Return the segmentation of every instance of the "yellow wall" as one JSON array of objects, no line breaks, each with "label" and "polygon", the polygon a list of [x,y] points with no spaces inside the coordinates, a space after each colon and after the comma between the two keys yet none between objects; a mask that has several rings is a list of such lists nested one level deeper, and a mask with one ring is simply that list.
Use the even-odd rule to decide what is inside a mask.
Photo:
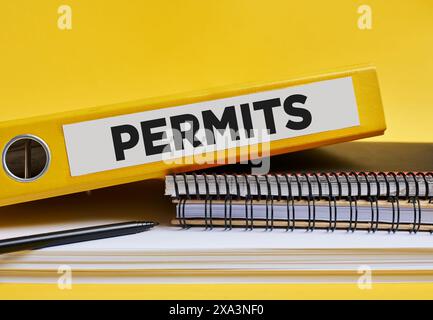
[{"label": "yellow wall", "polygon": [[[138,0],[119,1],[97,0],[16,0],[2,2],[0,13],[0,100],[1,120],[117,102],[236,83],[277,80],[324,71],[343,66],[371,62],[377,64],[388,126],[385,136],[373,139],[379,141],[416,141],[433,142],[432,120],[433,116],[433,40],[433,2],[428,0],[395,1],[371,0],[360,1],[334,0],[323,1],[185,0],[146,1]],[[62,31],[57,28],[57,7],[62,4],[70,4],[73,10],[72,30]],[[365,3],[373,9],[373,30],[359,30],[357,26],[358,6]]]}]

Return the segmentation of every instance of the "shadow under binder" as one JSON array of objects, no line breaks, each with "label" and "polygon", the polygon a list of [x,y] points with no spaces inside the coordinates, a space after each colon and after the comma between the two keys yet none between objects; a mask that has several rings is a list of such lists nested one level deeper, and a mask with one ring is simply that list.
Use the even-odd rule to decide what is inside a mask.
[{"label": "shadow under binder", "polygon": [[[413,171],[424,172],[433,170],[433,143],[392,143],[370,142],[350,142],[286,154],[270,157],[270,171],[275,173],[282,172],[329,172],[333,171],[338,172],[365,171],[377,172],[382,171],[408,172]],[[197,173],[251,173],[251,168],[254,167],[251,163],[246,165],[237,164],[197,171]]]}]

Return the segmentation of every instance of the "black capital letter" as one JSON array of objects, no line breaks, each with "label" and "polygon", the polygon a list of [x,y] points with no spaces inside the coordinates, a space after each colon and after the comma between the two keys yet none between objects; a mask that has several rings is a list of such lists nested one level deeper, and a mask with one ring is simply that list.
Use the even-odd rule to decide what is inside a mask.
[{"label": "black capital letter", "polygon": [[[192,147],[197,147],[201,145],[201,142],[196,138],[196,134],[199,129],[199,121],[194,115],[190,114],[185,114],[181,115],[170,117],[171,125],[174,131],[174,141],[176,150],[182,150],[184,147],[183,141],[185,138],[194,146]],[[188,131],[181,131],[181,123],[191,123],[191,128],[188,132],[188,134],[185,133]],[[180,137],[176,135],[180,132]]]},{"label": "black capital letter", "polygon": [[270,134],[274,134],[276,133],[275,122],[273,112],[273,108],[281,106],[281,102],[279,98],[274,98],[276,99],[272,99],[254,102],[253,104],[254,110],[263,110],[267,129],[268,129]]},{"label": "black capital letter", "polygon": [[220,120],[216,117],[212,111],[208,110],[202,112],[203,120],[206,131],[206,138],[208,145],[215,144],[215,140],[213,128],[217,129],[220,132],[221,136],[228,126],[231,132],[231,140],[239,140],[240,138],[238,134],[239,129],[235,110],[234,105],[230,107],[226,107]]},{"label": "black capital letter", "polygon": [[248,138],[254,137],[254,134],[252,121],[250,109],[248,102],[240,105],[242,115],[244,126],[245,131]]},{"label": "black capital letter", "polygon": [[285,99],[284,104],[284,109],[286,113],[290,116],[294,116],[302,118],[302,121],[297,122],[290,120],[287,122],[286,127],[293,130],[302,130],[306,128],[311,124],[312,120],[312,116],[310,112],[306,109],[302,108],[297,108],[293,106],[294,103],[298,103],[305,104],[307,97],[304,95],[296,94],[292,95]]},{"label": "black capital letter", "polygon": [[[125,160],[125,155],[124,151],[128,149],[133,148],[138,143],[139,139],[139,132],[134,126],[130,125],[121,125],[119,126],[111,127],[112,138],[115,152],[116,160],[117,161]],[[129,134],[129,140],[125,141],[122,141],[122,133]]]},{"label": "black capital letter", "polygon": [[159,132],[151,133],[151,128],[161,127],[166,125],[166,119],[162,118],[157,119],[141,122],[141,126],[146,155],[151,155],[160,154],[164,152],[170,152],[169,146],[167,144],[154,146],[153,142],[159,140],[163,139],[167,132]]}]

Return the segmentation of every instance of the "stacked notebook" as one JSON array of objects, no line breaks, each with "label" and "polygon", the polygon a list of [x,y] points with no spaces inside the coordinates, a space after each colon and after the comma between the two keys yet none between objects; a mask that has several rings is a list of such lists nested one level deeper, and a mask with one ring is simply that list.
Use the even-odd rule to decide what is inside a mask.
[{"label": "stacked notebook", "polygon": [[[428,144],[348,143],[271,158],[272,169],[282,173],[260,176],[247,175],[250,168],[224,167],[214,175],[202,173],[168,176],[166,185],[162,180],[147,181],[94,191],[90,194],[83,193],[0,208],[2,219],[0,237],[6,238],[72,228],[143,219],[157,221],[161,224],[150,231],[128,236],[85,242],[33,251],[12,253],[0,256],[0,282],[57,283],[65,266],[71,269],[74,283],[225,283],[342,282],[357,283],[361,271],[370,267],[374,282],[417,281],[433,281],[433,237],[428,231],[432,230],[432,186],[431,166],[433,155],[433,146]],[[174,206],[163,193],[164,187],[173,198]],[[302,173],[302,167],[310,173],[282,174],[284,170]],[[362,168],[369,172],[379,173],[362,173]],[[318,172],[331,172],[325,175]]]},{"label": "stacked notebook", "polygon": [[311,231],[317,228],[331,230],[342,229],[353,231],[360,229],[369,231],[386,230],[392,232],[403,230],[412,232],[425,231],[433,232],[433,172],[377,172],[343,172],[333,173],[297,173],[262,175],[192,174],[166,176],[166,195],[171,196],[176,206],[176,218],[172,223],[186,227],[190,226],[221,227],[227,229],[242,227],[249,229],[256,227],[263,227],[267,229],[282,228],[289,230],[301,228]]}]

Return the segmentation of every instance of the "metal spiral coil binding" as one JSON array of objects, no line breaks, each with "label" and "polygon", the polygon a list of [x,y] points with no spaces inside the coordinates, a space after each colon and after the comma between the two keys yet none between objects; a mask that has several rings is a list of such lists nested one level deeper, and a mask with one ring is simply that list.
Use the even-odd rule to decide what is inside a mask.
[{"label": "metal spiral coil binding", "polygon": [[[209,186],[207,176],[208,175],[204,174],[205,188],[206,192],[205,199],[205,228],[207,229],[211,229],[213,228],[212,219],[212,199],[210,195],[209,188]],[[209,214],[209,220],[208,217],[208,202],[210,203]],[[194,175],[195,181],[196,179],[196,175]]]},{"label": "metal spiral coil binding", "polygon": [[[385,200],[389,203],[392,214],[387,231],[393,234],[401,228],[401,200],[407,201],[413,209],[413,219],[410,223],[409,233],[416,233],[420,231],[422,226],[422,206],[419,199],[433,203],[431,184],[433,180],[433,172],[411,172],[333,172],[321,173],[294,173],[272,174],[262,176],[256,175],[202,174],[199,181],[198,175],[174,174],[174,197],[178,203],[176,213],[179,223],[184,229],[189,227],[185,212],[185,206],[193,197],[197,200],[204,201],[204,224],[206,230],[211,229],[215,226],[213,212],[214,202],[224,203],[224,230],[231,230],[233,226],[233,201],[244,201],[245,219],[245,230],[251,230],[255,227],[254,208],[255,202],[264,201],[265,209],[265,219],[264,224],[265,230],[273,230],[275,226],[274,211],[275,203],[283,203],[286,209],[284,224],[286,231],[292,231],[301,227],[296,220],[296,201],[305,201],[308,212],[308,219],[304,228],[308,231],[314,231],[317,225],[316,214],[317,202],[327,201],[329,216],[327,230],[333,232],[338,228],[338,205],[339,201],[345,201],[349,211],[346,232],[354,232],[359,229],[359,200],[368,200],[371,213],[369,222],[364,221],[362,228],[373,233],[379,230],[379,223],[382,231],[384,224],[380,218],[379,200]],[[179,182],[183,182],[184,188],[181,195]],[[210,181],[215,186],[211,193]],[[241,195],[241,183],[245,189]],[[262,182],[267,187],[264,193]],[[195,193],[190,192],[193,184]],[[205,189],[199,190],[200,185]]]},{"label": "metal spiral coil binding", "polygon": [[[307,231],[313,231],[315,227],[315,204],[314,197],[312,193],[312,188],[311,183],[309,177],[305,172],[304,174],[302,174],[306,179],[308,187],[307,201],[308,209],[308,222]],[[313,210],[313,220],[311,214]],[[314,208],[311,208],[311,201],[312,203],[312,207]]]},{"label": "metal spiral coil binding", "polygon": [[352,187],[348,177],[348,174],[344,172],[339,174],[341,175],[340,176],[344,177],[346,182],[348,186],[348,193],[347,200],[349,203],[350,213],[349,220],[349,224],[348,231],[352,231],[353,216],[352,193]]},{"label": "metal spiral coil binding", "polygon": [[[233,229],[232,228],[232,197],[230,192],[229,191],[229,185],[227,177],[228,176],[224,174],[225,185],[226,195],[224,205],[224,222],[225,230]],[[229,210],[227,210],[227,203],[229,203]],[[227,211],[229,211],[229,218],[227,218]],[[229,220],[229,224],[228,222]]]},{"label": "metal spiral coil binding", "polygon": [[[274,205],[273,200],[274,200],[272,195],[271,194],[271,188],[268,175],[265,176],[267,187],[266,206],[266,229],[267,231],[270,227],[271,231],[273,228],[273,213]],[[271,225],[269,228],[269,202],[271,202]]]},{"label": "metal spiral coil binding", "polygon": [[[284,174],[285,179],[287,184],[288,194],[286,202],[287,216],[287,226],[286,230],[289,231],[289,230],[293,231],[295,226],[295,212],[294,199],[290,183],[289,184],[288,174]],[[292,208],[292,223],[290,223],[290,208]],[[290,205],[289,203],[290,200]]]},{"label": "metal spiral coil binding", "polygon": [[[245,180],[245,182],[247,186],[247,194],[245,198],[245,224],[246,222],[245,229],[248,230],[252,230],[253,228],[253,198],[251,194],[251,188],[249,180],[248,182],[248,177],[245,173],[243,176]],[[248,207],[250,210],[250,214],[248,217]],[[247,224],[250,222],[250,225]],[[248,205],[249,202],[249,207]]]}]

